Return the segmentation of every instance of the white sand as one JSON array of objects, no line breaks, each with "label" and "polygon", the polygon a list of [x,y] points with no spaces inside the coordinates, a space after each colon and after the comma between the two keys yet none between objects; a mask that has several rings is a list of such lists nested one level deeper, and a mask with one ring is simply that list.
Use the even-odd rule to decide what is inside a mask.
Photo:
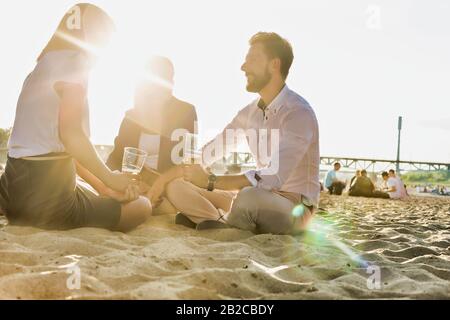
[{"label": "white sand", "polygon": [[[156,216],[128,235],[95,229],[81,229],[64,232],[51,232],[30,228],[3,226],[0,219],[0,298],[14,299],[203,299],[254,298],[283,299],[426,298],[450,298],[450,199],[415,197],[405,201],[343,197],[323,195],[321,205],[330,213],[318,215],[312,226],[313,230],[302,236],[255,235],[235,229],[198,232],[173,224],[174,216]],[[367,287],[367,271],[361,264],[362,259],[381,267],[381,288],[372,290]],[[81,270],[81,289],[72,291],[67,288],[67,265],[73,263]]]}]

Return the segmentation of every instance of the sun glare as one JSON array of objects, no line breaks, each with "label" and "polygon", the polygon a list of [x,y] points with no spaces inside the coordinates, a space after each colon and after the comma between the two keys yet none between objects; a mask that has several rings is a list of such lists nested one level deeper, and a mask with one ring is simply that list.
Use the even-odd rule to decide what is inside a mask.
[{"label": "sun glare", "polygon": [[91,116],[91,128],[100,144],[112,144],[114,137],[111,137],[111,131],[117,132],[125,112],[132,107],[134,90],[135,85],[143,76],[142,69],[151,54],[147,47],[136,49],[137,45],[132,41],[128,35],[123,32],[116,32],[113,37],[109,46],[99,55],[97,63],[92,72],[89,87],[89,96]]}]

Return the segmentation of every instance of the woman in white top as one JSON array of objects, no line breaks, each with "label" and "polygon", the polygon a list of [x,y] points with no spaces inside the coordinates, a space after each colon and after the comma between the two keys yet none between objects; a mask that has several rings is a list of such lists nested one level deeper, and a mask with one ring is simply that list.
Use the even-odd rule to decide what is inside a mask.
[{"label": "woman in white top", "polygon": [[[151,205],[148,199],[139,196],[139,188],[129,175],[110,171],[100,159],[89,139],[89,110],[87,100],[87,93],[89,73],[96,59],[96,50],[106,45],[114,28],[111,18],[102,9],[90,4],[78,4],[70,9],[60,23],[57,30],[37,60],[37,65],[25,81],[18,101],[15,121],[9,144],[9,154],[5,172],[0,181],[0,202],[11,224],[28,225],[49,229],[66,229],[82,227],[98,227],[126,231],[145,221],[151,213]],[[77,179],[76,173],[91,185],[97,193]]]}]

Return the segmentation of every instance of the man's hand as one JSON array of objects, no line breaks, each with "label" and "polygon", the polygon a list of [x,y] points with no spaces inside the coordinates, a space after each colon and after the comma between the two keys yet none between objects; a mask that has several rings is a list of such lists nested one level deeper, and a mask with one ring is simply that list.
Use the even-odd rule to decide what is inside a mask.
[{"label": "man's hand", "polygon": [[207,189],[208,185],[208,181],[209,173],[201,166],[197,164],[193,165],[187,165],[183,167],[183,174],[184,180],[190,182],[195,185],[201,188],[206,189]]}]

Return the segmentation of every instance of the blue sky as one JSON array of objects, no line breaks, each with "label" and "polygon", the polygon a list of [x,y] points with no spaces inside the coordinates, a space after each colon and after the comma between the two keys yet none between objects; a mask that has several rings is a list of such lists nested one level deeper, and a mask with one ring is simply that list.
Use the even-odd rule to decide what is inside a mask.
[{"label": "blue sky", "polygon": [[[132,81],[127,71],[136,61],[154,53],[167,55],[173,60],[176,70],[176,96],[197,106],[202,136],[205,140],[220,131],[237,111],[256,97],[245,91],[245,80],[240,68],[248,48],[248,39],[258,31],[274,31],[289,39],[293,45],[296,57],[288,82],[289,86],[307,99],[316,111],[320,126],[322,155],[385,158],[395,158],[397,116],[404,116],[404,129],[402,133],[402,159],[450,162],[450,96],[448,92],[450,74],[450,2],[445,0],[419,1],[392,0],[388,1],[345,0],[341,1],[254,1],[136,1],[91,1],[103,7],[116,21],[118,30],[117,45],[128,54],[127,61],[110,58],[101,63],[91,82],[91,124],[92,140],[96,143],[112,144],[124,112],[131,106]],[[13,125],[16,101],[23,81],[34,65],[35,58],[48,40],[65,11],[76,2],[61,0],[47,0],[33,1],[18,0],[8,3],[0,13],[0,35],[3,42],[0,57],[0,128]]]}]

